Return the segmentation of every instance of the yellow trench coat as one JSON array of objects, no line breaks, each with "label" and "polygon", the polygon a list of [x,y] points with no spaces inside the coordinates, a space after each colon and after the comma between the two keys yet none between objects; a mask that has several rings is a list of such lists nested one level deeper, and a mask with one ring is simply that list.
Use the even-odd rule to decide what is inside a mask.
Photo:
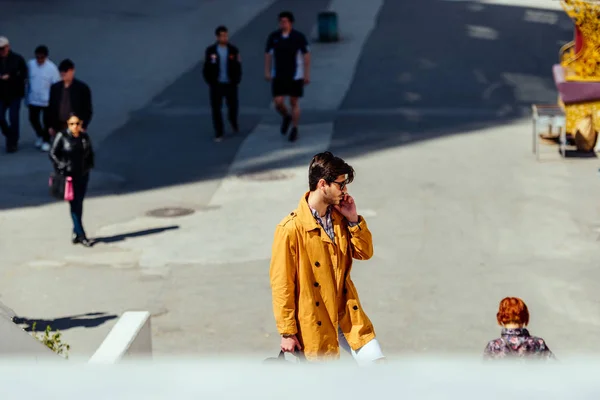
[{"label": "yellow trench coat", "polygon": [[277,327],[280,334],[296,334],[303,348],[305,357],[310,361],[339,358],[338,325],[352,349],[357,350],[375,337],[374,327],[360,304],[357,291],[351,279],[350,274],[353,259],[366,260],[373,256],[372,236],[363,217],[359,216],[358,226],[349,227],[344,217],[336,209],[331,210],[336,243],[332,242],[327,234],[313,216],[307,202],[308,192],[301,198],[298,208],[279,223],[275,230],[270,267],[270,280],[272,292],[273,309]]}]

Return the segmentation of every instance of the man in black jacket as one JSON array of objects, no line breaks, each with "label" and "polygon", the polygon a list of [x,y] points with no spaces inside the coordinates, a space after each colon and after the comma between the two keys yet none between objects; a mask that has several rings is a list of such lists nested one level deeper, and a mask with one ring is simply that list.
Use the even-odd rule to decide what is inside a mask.
[{"label": "man in black jacket", "polygon": [[215,31],[217,42],[206,49],[203,70],[203,75],[204,79],[210,88],[210,96],[213,124],[215,131],[215,141],[221,141],[223,134],[223,124],[221,110],[223,97],[225,98],[228,108],[228,119],[234,132],[239,132],[238,121],[238,86],[241,81],[242,74],[241,59],[238,49],[229,43],[228,32],[226,26],[218,26]]},{"label": "man in black jacket", "polygon": [[[22,100],[25,94],[25,85],[28,75],[26,62],[22,56],[12,51],[7,37],[0,37],[0,128],[6,139],[6,151],[9,153],[17,152],[20,133],[19,122],[19,115]],[[6,113],[8,111],[10,124],[6,120]]]},{"label": "man in black jacket", "polygon": [[52,85],[50,89],[50,94],[48,110],[49,126],[50,135],[54,135],[67,127],[66,121],[71,113],[75,113],[82,121],[83,132],[85,132],[92,118],[93,112],[91,91],[88,85],[81,81],[74,78],[75,70],[75,64],[69,59],[65,59],[59,65],[59,70],[62,80]]}]

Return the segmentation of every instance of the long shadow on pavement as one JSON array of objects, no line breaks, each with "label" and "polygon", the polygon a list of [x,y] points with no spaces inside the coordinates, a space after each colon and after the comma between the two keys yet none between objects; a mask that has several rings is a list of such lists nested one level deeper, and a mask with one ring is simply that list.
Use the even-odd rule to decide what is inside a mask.
[{"label": "long shadow on pavement", "polygon": [[68,329],[80,327],[89,328],[100,326],[106,322],[117,318],[117,315],[111,315],[100,312],[96,312],[66,317],[62,317],[50,320],[42,319],[35,319],[17,316],[13,320],[16,324],[25,326],[24,329],[29,332],[33,330],[34,324],[35,324],[35,332],[44,332],[49,325],[52,331],[60,330],[63,331]]},{"label": "long shadow on pavement", "polygon": [[161,233],[166,231],[179,229],[178,225],[164,227],[148,229],[139,231],[120,234],[115,235],[111,236],[103,237],[92,238],[95,244],[102,243],[106,244],[118,242],[123,241],[129,238],[134,238],[156,234]]}]

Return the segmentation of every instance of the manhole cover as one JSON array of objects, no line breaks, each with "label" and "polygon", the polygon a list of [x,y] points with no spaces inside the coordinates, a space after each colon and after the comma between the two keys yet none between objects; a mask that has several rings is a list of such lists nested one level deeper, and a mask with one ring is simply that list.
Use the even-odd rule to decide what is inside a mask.
[{"label": "manhole cover", "polygon": [[194,209],[175,207],[164,207],[166,208],[161,208],[153,210],[147,212],[146,215],[153,217],[164,218],[176,217],[189,215],[194,213]]},{"label": "manhole cover", "polygon": [[253,172],[238,174],[237,177],[241,179],[251,180],[256,181],[273,181],[291,179],[293,176],[293,174],[279,171],[268,171],[264,172]]}]

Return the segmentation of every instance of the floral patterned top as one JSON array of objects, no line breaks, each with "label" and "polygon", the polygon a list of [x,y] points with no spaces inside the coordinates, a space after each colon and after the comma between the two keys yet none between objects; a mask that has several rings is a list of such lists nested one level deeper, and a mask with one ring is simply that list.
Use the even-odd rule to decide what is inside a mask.
[{"label": "floral patterned top", "polygon": [[504,328],[501,332],[501,337],[489,342],[484,351],[484,360],[511,358],[512,359],[516,358],[518,359],[555,360],[555,357],[542,338],[531,336],[526,328],[518,328],[510,329]]}]

